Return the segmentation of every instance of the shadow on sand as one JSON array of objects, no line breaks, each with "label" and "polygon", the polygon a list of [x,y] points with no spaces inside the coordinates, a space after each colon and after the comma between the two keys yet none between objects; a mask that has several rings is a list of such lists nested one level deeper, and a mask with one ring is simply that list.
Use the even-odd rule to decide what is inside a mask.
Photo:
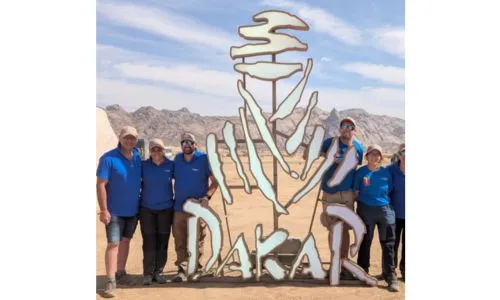
[{"label": "shadow on sand", "polygon": [[[279,281],[275,280],[268,275],[263,275],[258,283],[254,278],[247,281],[239,277],[234,277],[230,276],[224,277],[214,277],[211,275],[202,276],[199,281],[190,281],[178,283],[170,282],[163,284],[152,283],[154,285],[146,286],[142,285],[143,278],[142,274],[128,274],[130,283],[126,285],[118,285],[116,289],[141,289],[165,287],[166,288],[188,288],[192,289],[221,288],[239,288],[255,286],[271,287],[282,286],[296,287],[323,288],[329,284],[327,280],[315,280],[305,276],[297,277],[292,280],[287,280]],[[357,280],[347,281],[340,280],[340,285],[335,288],[372,288]],[[106,282],[106,276],[99,274],[96,278],[96,293],[103,296],[102,292]],[[387,289],[387,284],[379,280],[376,287],[383,289]],[[171,272],[165,274],[169,282],[176,275]]]}]

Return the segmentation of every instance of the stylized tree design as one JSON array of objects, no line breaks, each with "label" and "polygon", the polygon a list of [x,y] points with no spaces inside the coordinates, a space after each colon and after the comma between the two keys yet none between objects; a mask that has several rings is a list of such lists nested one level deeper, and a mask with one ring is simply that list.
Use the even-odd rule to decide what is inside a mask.
[{"label": "stylized tree design", "polygon": [[[257,281],[260,275],[261,263],[259,258],[270,252],[278,245],[287,239],[288,232],[278,229],[278,219],[281,214],[288,214],[287,208],[300,200],[320,183],[322,176],[333,163],[338,149],[338,140],[333,142],[323,162],[300,190],[284,205],[278,199],[278,165],[288,176],[305,181],[313,163],[319,156],[325,132],[323,126],[316,126],[309,144],[303,143],[307,124],[318,101],[318,91],[312,92],[309,98],[306,112],[291,135],[287,135],[277,130],[276,121],[289,117],[300,101],[313,66],[313,60],[309,57],[305,70],[302,63],[285,63],[277,62],[277,55],[287,51],[307,51],[308,46],[296,37],[276,31],[285,29],[308,30],[309,26],[297,16],[282,11],[270,10],[256,14],[252,20],[261,24],[238,27],[240,36],[246,39],[263,42],[231,47],[230,54],[233,59],[242,59],[234,65],[234,70],[242,74],[243,78],[237,82],[237,90],[244,102],[244,106],[238,108],[244,135],[244,139],[235,139],[235,124],[227,120],[223,129],[223,139],[217,139],[216,133],[209,133],[206,141],[208,158],[214,175],[219,184],[223,200],[223,204],[230,245],[233,249],[228,220],[226,204],[233,204],[231,189],[243,189],[248,194],[252,193],[252,188],[259,188],[264,196],[273,203],[274,219],[274,232],[262,241],[262,227],[258,224],[256,228],[257,246]],[[246,87],[246,76],[272,83],[272,112],[269,118],[265,117],[262,109],[252,94]],[[286,139],[285,151],[290,155],[295,153],[299,147],[307,148],[308,156],[300,175],[290,167],[279,150],[277,142],[278,136]],[[218,150],[219,144],[224,144],[228,147],[231,159],[236,166],[237,172],[244,185],[228,185]],[[327,184],[332,187],[339,184],[346,175],[357,166],[356,151],[352,146]],[[283,101],[277,103],[276,86],[278,81],[303,71],[301,79]],[[267,177],[255,146],[256,142],[265,144],[273,156],[273,176],[271,180]],[[246,144],[250,167],[250,172],[258,185],[251,186],[236,149],[238,144]],[[353,247],[351,253],[356,253],[365,229],[359,225],[361,221],[353,217],[340,218],[351,225],[356,224],[356,243]],[[274,278],[282,279],[284,275],[276,260],[268,258],[264,264]],[[316,243],[311,235],[312,223],[318,204],[317,200],[307,237],[299,252],[303,255]],[[261,139],[252,139],[249,132],[248,111],[255,122]],[[359,274],[364,273],[350,261],[343,262],[338,257],[335,269],[338,274],[340,263]],[[255,63],[246,63],[245,58],[271,54],[271,61],[259,61]],[[336,223],[334,230],[341,230],[343,223]],[[235,244],[242,244],[241,234]],[[294,262],[293,271],[298,265],[301,260]],[[356,216],[354,212],[349,215],[343,211],[344,215]],[[334,249],[341,247],[335,243]],[[322,274],[318,269],[314,274]],[[266,123],[271,122],[271,129]],[[338,280],[337,275],[332,280]],[[338,213],[336,209],[331,213]]]}]

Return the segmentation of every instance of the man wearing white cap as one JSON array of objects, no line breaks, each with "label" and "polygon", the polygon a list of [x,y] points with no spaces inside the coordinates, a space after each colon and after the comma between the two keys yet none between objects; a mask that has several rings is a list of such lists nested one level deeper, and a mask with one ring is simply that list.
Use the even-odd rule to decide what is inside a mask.
[{"label": "man wearing white cap", "polygon": [[139,151],[135,147],[137,141],[138,133],[136,129],[130,126],[124,126],[120,132],[118,147],[102,155],[97,168],[97,196],[100,208],[100,221],[105,224],[108,245],[105,254],[105,258],[107,281],[104,293],[106,297],[113,297],[116,283],[126,283],[127,275],[125,269],[128,256],[130,241],[136,229],[141,185],[141,159]]},{"label": "man wearing white cap", "polygon": [[[326,227],[329,232],[328,239],[328,243],[331,251],[332,229],[334,224],[341,220],[335,217],[327,216],[326,211],[327,207],[332,204],[340,204],[354,210],[354,198],[353,183],[355,170],[350,171],[338,185],[330,187],[326,184],[331,178],[342,161],[346,153],[350,147],[355,147],[358,164],[362,164],[364,148],[358,141],[353,138],[356,131],[356,121],[348,116],[340,121],[338,149],[336,154],[334,163],[323,175],[321,186],[322,191],[323,211],[320,217],[322,225]],[[350,244],[349,227],[344,225],[342,242],[340,254],[340,258],[347,258]],[[322,143],[321,154],[325,156],[333,142],[333,138],[328,138]],[[345,280],[350,280],[354,279],[353,275],[345,269],[341,269],[340,279]]]}]

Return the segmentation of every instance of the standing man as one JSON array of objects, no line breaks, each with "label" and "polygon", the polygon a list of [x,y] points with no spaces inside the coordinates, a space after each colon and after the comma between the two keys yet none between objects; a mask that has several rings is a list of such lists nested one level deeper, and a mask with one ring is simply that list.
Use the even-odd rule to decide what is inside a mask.
[{"label": "standing man", "polygon": [[[334,173],[336,169],[342,161],[347,151],[351,147],[355,147],[357,158],[360,165],[362,163],[364,150],[362,146],[358,141],[353,139],[356,131],[356,122],[351,118],[347,117],[342,119],[340,123],[338,149],[335,160],[331,167],[324,174],[321,185],[323,206],[323,212],[320,217],[322,225],[326,227],[329,232],[328,238],[328,242],[331,252],[332,227],[339,219],[335,217],[327,216],[326,211],[327,207],[332,204],[340,204],[348,207],[354,211],[354,197],[353,184],[355,169],[351,170],[345,177],[343,181],[338,185],[333,187],[328,187],[327,183]],[[343,236],[340,254],[340,258],[347,258],[350,244],[349,235],[349,227],[344,225]],[[329,138],[324,141],[320,152],[322,156],[325,156],[333,142],[333,138]],[[350,280],[354,279],[353,275],[343,268],[340,275],[340,280]]]},{"label": "standing man", "polygon": [[104,293],[106,297],[113,297],[117,280],[120,285],[127,282],[127,275],[125,269],[129,251],[130,241],[136,229],[141,185],[141,159],[139,151],[135,147],[137,141],[138,133],[136,129],[130,126],[124,126],[119,135],[119,144],[116,148],[102,155],[97,168],[97,196],[100,208],[100,221],[105,224],[107,243],[105,258],[107,281]]},{"label": "standing man", "polygon": [[[214,177],[210,168],[208,158],[206,154],[196,150],[197,144],[194,135],[186,132],[181,135],[181,140],[182,152],[177,154],[174,160],[175,168],[175,196],[173,232],[177,257],[175,264],[178,268],[178,274],[172,281],[179,282],[186,280],[186,276],[188,253],[187,244],[188,230],[187,223],[188,219],[191,215],[183,211],[183,206],[187,199],[196,199],[200,200],[202,206],[207,207],[212,196],[218,188],[218,184]],[[198,246],[199,250],[198,265],[198,269],[201,268],[200,260],[203,254],[204,239],[206,235],[206,224],[201,221],[198,230]],[[196,281],[202,273],[199,271],[191,278]]]},{"label": "standing man", "polygon": [[393,189],[390,195],[392,207],[394,207],[396,219],[396,229],[395,252],[394,254],[395,258],[395,266],[398,266],[398,248],[402,239],[402,246],[401,259],[399,263],[399,269],[401,273],[403,282],[405,279],[405,145],[404,143],[400,145],[397,155],[399,160],[389,166],[388,169],[392,176]]}]

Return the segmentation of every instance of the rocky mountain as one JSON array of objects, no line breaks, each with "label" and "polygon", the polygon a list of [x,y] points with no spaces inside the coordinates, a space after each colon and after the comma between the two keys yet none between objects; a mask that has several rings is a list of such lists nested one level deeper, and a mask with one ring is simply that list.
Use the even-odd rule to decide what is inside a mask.
[{"label": "rocky mountain", "polygon": [[[237,138],[243,138],[243,132],[239,116],[226,117],[218,116],[203,116],[199,114],[190,112],[186,107],[179,110],[169,110],[165,109],[159,110],[149,106],[140,108],[133,112],[128,112],[118,105],[112,105],[105,108],[114,131],[118,134],[122,126],[129,125],[136,127],[142,138],[149,139],[157,137],[161,138],[170,146],[179,147],[179,135],[184,131],[189,131],[194,133],[200,145],[204,146],[206,136],[210,133],[216,133],[218,138],[222,139],[222,128],[227,120],[235,124]],[[316,108],[312,111],[311,117],[306,128],[306,135],[304,142],[308,142],[316,125],[324,126],[328,136],[337,136],[340,118],[349,116],[356,120],[358,126],[357,138],[366,146],[372,143],[376,143],[382,146],[385,152],[395,152],[398,145],[404,141],[405,131],[405,121],[398,118],[371,114],[362,109],[351,109],[340,111],[334,109],[329,113],[320,109]],[[305,113],[305,108],[297,107],[289,117],[277,121],[277,130],[287,135],[292,134]],[[250,126],[250,133],[253,138],[260,138],[257,128],[249,114]],[[286,139],[278,137],[278,146],[283,149]],[[266,150],[265,146],[261,145],[258,150]]]}]

